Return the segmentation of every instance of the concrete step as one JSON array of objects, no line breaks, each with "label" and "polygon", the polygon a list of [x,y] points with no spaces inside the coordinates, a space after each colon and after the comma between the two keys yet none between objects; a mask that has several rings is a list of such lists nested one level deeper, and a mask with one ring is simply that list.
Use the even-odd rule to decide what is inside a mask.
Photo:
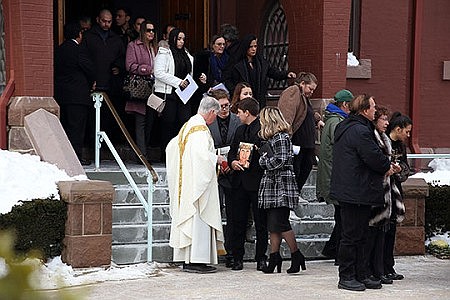
[{"label": "concrete step", "polygon": [[[130,185],[114,185],[116,193],[115,194],[115,198],[113,204],[118,205],[140,204],[140,201],[137,197],[135,193],[132,189]],[[152,193],[153,198],[152,200],[153,204],[169,204],[169,197],[168,188],[165,186],[155,186],[153,194]],[[139,184],[138,187],[143,196],[147,199],[148,197],[148,185]]]},{"label": "concrete step", "polygon": [[[114,205],[113,208],[113,225],[126,224],[147,224],[147,218],[144,207],[140,205],[122,205],[118,206]],[[169,213],[169,205],[154,205],[153,208],[153,223],[156,224],[161,223],[165,223],[170,224],[171,219]]]},{"label": "concrete step", "polygon": [[334,220],[334,205],[328,205],[324,202],[311,202],[307,205],[300,205],[296,208],[295,212],[297,216],[304,220]]},{"label": "concrete step", "polygon": [[[115,245],[112,246],[113,260],[116,264],[129,264],[145,262],[147,261],[147,245],[143,243],[139,244]],[[328,238],[298,238],[297,243],[300,250],[305,256],[308,259],[313,259],[324,258],[321,253],[325,243],[329,239]],[[159,262],[172,262],[173,258],[173,250],[168,243],[154,243],[152,247],[152,260]],[[245,253],[244,260],[253,262],[255,254],[255,243],[245,243]],[[289,249],[285,243],[281,243],[280,252],[285,259],[290,259],[290,253]],[[270,249],[270,245],[268,245],[268,249]]]},{"label": "concrete step", "polygon": [[[121,224],[119,225],[113,225],[112,232],[112,236],[113,244],[142,243],[147,243],[147,224]],[[319,238],[327,238],[331,233],[334,226],[334,221],[304,221],[300,222],[291,222],[293,231],[298,238],[308,238],[312,239]],[[170,224],[153,224],[152,229],[153,233],[152,237],[154,242],[168,242],[170,234]],[[251,230],[252,237],[256,238],[254,226]]]},{"label": "concrete step", "polygon": [[[90,166],[85,167],[85,171],[88,178],[92,180],[101,180],[110,181],[114,185],[127,185],[128,181],[125,176],[120,169],[117,163],[113,161],[102,161],[99,169],[97,171],[92,163]],[[147,184],[147,168],[140,164],[131,163],[127,163],[126,166],[131,175],[137,184]],[[165,165],[161,163],[151,165],[154,169],[158,176],[158,180],[155,184],[155,186],[167,186],[166,173]]]}]

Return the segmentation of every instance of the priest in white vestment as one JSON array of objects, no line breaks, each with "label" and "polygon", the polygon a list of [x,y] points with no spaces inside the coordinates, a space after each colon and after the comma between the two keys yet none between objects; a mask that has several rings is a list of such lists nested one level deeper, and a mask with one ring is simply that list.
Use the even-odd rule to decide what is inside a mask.
[{"label": "priest in white vestment", "polygon": [[218,264],[218,255],[225,255],[223,244],[224,240],[218,191],[217,174],[217,164],[222,162],[223,157],[216,155],[213,139],[207,126],[215,120],[220,108],[219,102],[211,97],[204,97],[201,102],[197,113],[186,122],[176,137],[171,140],[166,149],[167,182],[168,182],[170,202],[171,228],[169,245],[173,248],[173,261],[184,261],[183,270],[188,272],[205,273],[213,272],[217,269],[206,264]]}]

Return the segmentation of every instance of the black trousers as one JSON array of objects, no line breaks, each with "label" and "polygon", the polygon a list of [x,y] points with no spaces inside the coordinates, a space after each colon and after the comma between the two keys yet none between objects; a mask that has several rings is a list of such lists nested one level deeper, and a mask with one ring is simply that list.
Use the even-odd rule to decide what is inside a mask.
[{"label": "black trousers", "polygon": [[225,249],[227,252],[227,256],[232,256],[232,243],[231,245],[232,237],[233,220],[232,207],[232,195],[233,197],[232,189],[227,187],[221,186],[219,183],[219,195],[221,207],[221,211],[225,211],[226,222],[226,226],[224,228],[224,240],[225,238],[224,245]]},{"label": "black trousers", "polygon": [[367,276],[373,275],[377,278],[380,278],[384,273],[384,264],[383,260],[384,244],[384,240],[385,232],[383,231],[383,227],[377,227],[369,226],[368,233],[368,237],[366,247],[366,257],[367,261],[366,266],[368,272]]},{"label": "black trousers", "polygon": [[268,245],[267,219],[265,210],[258,208],[258,191],[247,191],[241,188],[242,189],[233,189],[232,206],[232,214],[233,218],[232,231],[232,252],[234,259],[242,260],[245,252],[244,244],[245,246],[246,231],[247,227],[249,210],[252,209],[253,213],[256,231],[256,250],[255,259],[256,261],[267,258],[266,254]]},{"label": "black trousers", "polygon": [[385,233],[384,252],[384,259],[383,257],[384,264],[384,274],[396,273],[395,272],[394,267],[395,263],[394,256],[394,252],[395,240],[397,224],[395,220],[391,220],[391,221],[389,225],[389,230]]},{"label": "black trousers", "polygon": [[190,103],[184,104],[173,91],[172,94],[168,94],[165,96],[161,93],[154,93],[158,96],[162,98],[166,98],[166,101],[164,109],[161,115],[161,148],[162,152],[165,152],[166,147],[172,138],[176,136],[183,125],[188,121],[191,116],[191,110]]},{"label": "black trousers", "polygon": [[93,106],[73,104],[67,105],[61,105],[60,111],[61,117],[61,123],[74,150],[78,158],[81,159],[82,157],[82,149],[84,145],[88,120],[89,111],[93,110]]},{"label": "black trousers", "polygon": [[371,207],[369,206],[344,203],[341,202],[341,208],[342,234],[340,244],[338,260],[339,264],[339,277],[343,280],[350,280],[354,279],[361,280],[366,278],[366,269],[365,264],[366,260],[365,250],[367,239]]},{"label": "black trousers", "polygon": [[334,215],[335,225],[334,227],[331,235],[329,241],[327,241],[322,252],[323,255],[333,258],[335,258],[337,262],[337,260],[339,247],[340,245],[342,227],[341,220],[340,206],[338,205],[334,205]]},{"label": "black trousers", "polygon": [[294,170],[295,176],[299,191],[300,192],[306,181],[312,169],[313,164],[314,160],[314,148],[301,148],[299,154],[294,156],[294,162],[293,160]]}]

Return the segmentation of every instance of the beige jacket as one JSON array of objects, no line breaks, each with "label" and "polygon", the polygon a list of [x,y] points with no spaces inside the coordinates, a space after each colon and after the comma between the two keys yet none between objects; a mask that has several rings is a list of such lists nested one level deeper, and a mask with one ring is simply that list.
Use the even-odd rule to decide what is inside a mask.
[{"label": "beige jacket", "polygon": [[298,85],[294,84],[284,90],[280,96],[278,103],[278,106],[287,122],[292,125],[292,132],[295,133],[299,129],[303,122],[306,116],[307,112],[307,101],[310,101],[302,94]]}]

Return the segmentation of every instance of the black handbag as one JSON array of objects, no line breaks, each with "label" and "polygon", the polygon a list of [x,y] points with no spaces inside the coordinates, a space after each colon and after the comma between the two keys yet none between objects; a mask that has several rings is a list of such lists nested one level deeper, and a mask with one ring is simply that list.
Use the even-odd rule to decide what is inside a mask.
[{"label": "black handbag", "polygon": [[125,79],[124,84],[124,88],[123,88],[125,92],[129,92],[131,98],[141,99],[143,100],[147,100],[151,93],[153,88],[154,80],[153,76],[145,76],[132,74],[128,74]]}]

